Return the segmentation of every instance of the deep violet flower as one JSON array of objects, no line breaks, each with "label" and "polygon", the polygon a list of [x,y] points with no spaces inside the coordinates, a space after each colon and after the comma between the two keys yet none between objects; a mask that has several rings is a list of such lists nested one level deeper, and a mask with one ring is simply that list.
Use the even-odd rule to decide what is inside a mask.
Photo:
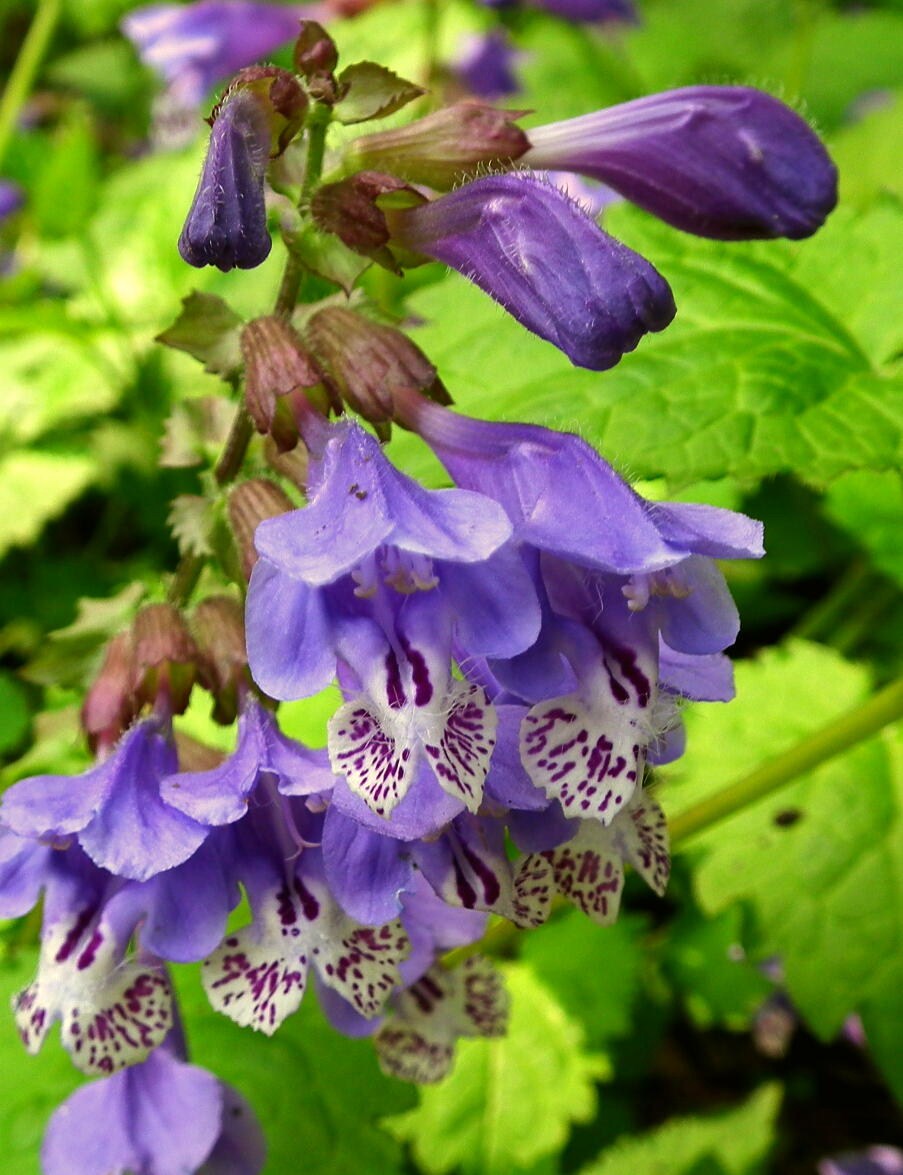
[{"label": "deep violet flower", "polygon": [[205,1070],[187,1063],[171,1044],[173,1034],[142,1062],[77,1090],[52,1114],[41,1149],[42,1175],[109,1175],[116,1172],[139,1171],[144,1175],[182,1175],[199,1171],[207,1175],[256,1175],[263,1167],[267,1147],[249,1104],[236,1091]]},{"label": "deep violet flower", "polygon": [[776,237],[803,238],[817,231],[837,200],[837,172],[818,136],[800,116],[772,96],[748,87],[694,86],[661,93],[528,131],[532,146],[521,161],[532,168],[572,171],[601,181],[673,226],[703,236],[726,240]]},{"label": "deep violet flower", "polygon": [[575,365],[601,371],[616,364],[624,353],[634,349],[645,332],[663,330],[674,316],[675,308],[669,285],[647,261],[603,232],[585,212],[557,188],[531,174],[508,174],[480,178],[426,204],[387,215],[393,239],[403,246],[454,267],[485,291],[529,330],[558,346]]},{"label": "deep violet flower", "polygon": [[313,15],[316,6],[263,3],[252,0],[201,0],[190,4],[157,4],[137,9],[123,18],[122,31],[136,47],[143,62],[165,80],[173,97],[183,106],[197,106],[216,83],[263,58],[296,36],[300,17]]},{"label": "deep violet flower", "polygon": [[485,34],[471,34],[463,39],[452,65],[454,76],[475,96],[492,99],[516,93],[520,87],[514,72],[514,65],[520,55],[503,29],[495,29]]},{"label": "deep violet flower", "polygon": [[0,179],[0,222],[16,212],[23,203],[24,197],[22,190],[18,185],[10,181]]},{"label": "deep violet flower", "polygon": [[271,133],[265,112],[256,96],[247,89],[238,88],[226,98],[217,113],[212,127],[208,151],[195,195],[178,242],[179,252],[184,260],[197,268],[212,264],[224,272],[235,268],[254,268],[265,260],[272,247],[267,225],[264,192],[264,181],[270,153]]}]

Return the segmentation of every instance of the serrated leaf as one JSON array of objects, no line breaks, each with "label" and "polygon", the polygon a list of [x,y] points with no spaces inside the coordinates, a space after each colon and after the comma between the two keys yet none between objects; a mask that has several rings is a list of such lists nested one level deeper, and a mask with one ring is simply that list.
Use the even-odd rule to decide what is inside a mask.
[{"label": "serrated leaf", "polygon": [[29,452],[13,453],[0,459],[0,554],[15,546],[29,544],[35,540],[47,522],[59,514],[89,486],[99,472],[91,459],[75,455],[33,450]]},{"label": "serrated leaf", "polygon": [[212,537],[213,523],[210,500],[200,495],[186,495],[178,495],[172,502],[168,516],[168,523],[178,544],[180,554],[184,556],[205,556],[213,553]]},{"label": "serrated leaf", "polygon": [[64,774],[75,775],[87,769],[91,760],[82,736],[79,707],[75,704],[39,713],[34,717],[33,728],[34,738],[33,745],[19,758],[6,765],[0,772],[0,787],[4,788],[27,776],[41,774]]},{"label": "serrated leaf", "polygon": [[[578,431],[634,476],[665,476],[676,485],[731,475],[751,480],[790,469],[813,483],[823,483],[850,469],[895,469],[903,456],[903,382],[879,367],[887,358],[883,308],[890,298],[893,279],[886,258],[903,239],[903,213],[899,208],[871,210],[860,218],[835,214],[817,236],[805,242],[716,243],[679,233],[626,205],[612,218],[611,231],[653,262],[673,285],[679,314],[667,331],[646,338],[610,372],[593,373],[575,368],[551,345],[534,338],[459,275],[451,275],[412,296],[409,308],[427,324],[414,332],[463,412],[503,419],[520,419]],[[849,237],[854,230],[873,247],[848,265]]]},{"label": "serrated leaf", "polygon": [[177,402],[166,422],[161,447],[160,465],[169,468],[187,468],[196,466],[212,459],[220,453],[228,435],[235,413],[235,406],[223,397],[207,396],[188,399]]},{"label": "serrated leaf", "polygon": [[[834,1037],[849,1014],[869,1003],[889,1019],[903,1015],[903,963],[899,953],[903,924],[903,779],[894,779],[887,737],[876,736],[694,838],[690,849],[699,855],[693,883],[701,907],[714,914],[741,900],[752,913],[756,956],[782,955],[788,992],[813,1030],[825,1040]],[[737,664],[737,699],[729,706],[691,708],[686,714],[689,752],[683,761],[659,772],[665,783],[657,794],[670,817],[787,748],[864,700],[870,690],[867,673],[826,648],[797,641],[765,653],[754,662]]]},{"label": "serrated leaf", "polygon": [[347,88],[345,95],[335,107],[335,117],[342,123],[348,125],[385,117],[397,111],[426,92],[422,87],[406,80],[384,66],[371,61],[363,61],[352,64],[342,71],[338,78],[340,85]]},{"label": "serrated leaf", "polygon": [[236,375],[242,367],[240,338],[243,321],[224,300],[216,295],[198,291],[194,291],[182,300],[182,308],[176,321],[156,337],[156,341],[187,353],[200,361],[208,373],[230,378]]},{"label": "serrated leaf", "polygon": [[438,1085],[422,1089],[419,1108],[386,1124],[396,1136],[411,1143],[418,1163],[430,1175],[443,1175],[459,1165],[466,1175],[510,1175],[561,1149],[574,1123],[590,1121],[596,1109],[594,1081],[606,1071],[602,1057],[584,1051],[584,1033],[527,966],[513,965],[505,968],[505,980],[512,1000],[508,1034],[500,1039],[459,1040],[454,1071]]},{"label": "serrated leaf", "polygon": [[704,1171],[720,1171],[727,1175],[753,1175],[764,1170],[764,1161],[774,1141],[776,1119],[781,1100],[781,1088],[769,1083],[757,1090],[745,1104],[731,1111],[709,1116],[678,1118],[643,1136],[625,1140],[608,1149],[594,1162],[581,1170],[580,1175],[699,1175]]},{"label": "serrated leaf", "polygon": [[176,968],[193,1061],[208,1068],[246,1095],[261,1123],[269,1146],[265,1171],[273,1175],[301,1171],[306,1175],[331,1175],[347,1171],[362,1175],[392,1175],[402,1169],[401,1147],[376,1124],[381,1117],[403,1111],[414,1100],[411,1088],[381,1075],[370,1040],[353,1040],[339,1035],[323,1020],[311,990],[300,1008],[271,1039],[243,1028],[211,1010],[194,969]]},{"label": "serrated leaf", "polygon": [[538,978],[558,999],[566,1013],[581,1024],[590,1047],[598,1047],[630,1033],[636,1001],[640,996],[639,977],[643,959],[641,937],[646,927],[644,919],[622,915],[614,925],[602,928],[594,925],[577,911],[569,911],[542,928],[542,932],[524,936],[521,957],[532,966]]},{"label": "serrated leaf", "polygon": [[334,234],[321,232],[311,223],[306,225],[304,231],[293,238],[292,247],[307,268],[313,273],[341,287],[349,296],[362,273],[372,265],[372,259],[354,252],[346,246]]}]

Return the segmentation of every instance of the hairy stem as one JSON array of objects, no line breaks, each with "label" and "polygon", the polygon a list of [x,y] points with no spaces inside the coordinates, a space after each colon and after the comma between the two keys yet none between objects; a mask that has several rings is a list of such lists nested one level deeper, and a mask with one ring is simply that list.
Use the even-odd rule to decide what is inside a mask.
[{"label": "hairy stem", "polygon": [[31,92],[36,77],[59,18],[61,9],[61,0],[39,0],[36,13],[11,71],[7,85],[0,100],[0,168],[3,162],[20,113]]}]

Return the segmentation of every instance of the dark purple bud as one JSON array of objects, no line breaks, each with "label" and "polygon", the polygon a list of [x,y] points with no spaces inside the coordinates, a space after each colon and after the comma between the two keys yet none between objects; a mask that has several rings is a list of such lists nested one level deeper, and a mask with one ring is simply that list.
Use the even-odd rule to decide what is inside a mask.
[{"label": "dark purple bud", "polygon": [[615,365],[624,353],[634,349],[645,332],[662,330],[674,317],[675,307],[669,285],[647,261],[603,232],[579,207],[558,189],[534,176],[514,174],[481,178],[421,207],[387,213],[394,241],[454,267],[491,296],[529,330],[559,347],[575,365],[601,371]]},{"label": "dark purple bud", "polygon": [[305,336],[318,361],[330,375],[344,402],[370,422],[376,425],[392,420],[394,415],[394,391],[398,388],[413,388],[446,405],[450,400],[434,367],[420,349],[401,332],[338,306],[329,306],[315,313],[307,324]]},{"label": "dark purple bud", "polygon": [[179,252],[184,260],[195,267],[213,265],[225,272],[235,267],[246,269],[260,265],[270,253],[271,241],[267,227],[264,194],[264,181],[270,153],[271,132],[266,113],[258,97],[241,88],[229,96],[219,109],[213,124],[208,152],[195,196],[179,241]]},{"label": "dark purple bud", "polygon": [[802,238],[814,233],[837,203],[837,172],[821,141],[804,120],[780,101],[758,90],[740,87],[697,86],[662,93],[548,126],[530,129],[531,148],[522,159],[531,168],[573,171],[603,181],[629,199],[679,229],[715,239]]},{"label": "dark purple bud", "polygon": [[442,190],[450,188],[458,181],[488,166],[509,166],[529,149],[530,141],[514,121],[524,112],[502,110],[476,102],[459,102],[399,128],[360,137],[349,146],[346,156],[346,170],[372,169],[388,172],[409,181]]}]

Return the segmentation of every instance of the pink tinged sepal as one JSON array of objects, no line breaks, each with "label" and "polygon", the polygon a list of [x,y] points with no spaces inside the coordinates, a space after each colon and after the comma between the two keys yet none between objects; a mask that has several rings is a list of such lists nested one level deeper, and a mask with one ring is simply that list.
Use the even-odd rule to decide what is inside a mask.
[{"label": "pink tinged sepal", "polygon": [[523,720],[520,733],[520,752],[523,765],[534,784],[543,790],[550,799],[559,799],[566,816],[596,819],[608,825],[630,799],[641,777],[647,736],[640,728],[641,710],[628,702],[618,703],[610,694],[607,698],[597,695],[588,701],[581,692],[547,700],[532,707]]},{"label": "pink tinged sepal", "polygon": [[[78,917],[56,924],[44,940],[37,979],[14,999],[14,1013],[20,1036],[28,1053],[38,1053],[54,1020],[61,1019],[61,1039],[77,1067],[89,1075],[106,1075],[143,1060],[165,1037],[172,1025],[172,991],[164,968],[137,960],[121,963],[112,937],[100,926],[85,940],[75,940],[80,928]],[[81,949],[72,949],[75,941]]]},{"label": "pink tinged sepal", "polygon": [[434,1083],[442,1079],[452,1066],[455,1040],[463,1036],[498,1037],[504,1035],[507,1026],[508,999],[501,976],[486,958],[474,956],[452,971],[435,966],[395,1000],[395,1014],[377,1032],[374,1041],[381,1069],[389,1075],[420,1084]]}]

